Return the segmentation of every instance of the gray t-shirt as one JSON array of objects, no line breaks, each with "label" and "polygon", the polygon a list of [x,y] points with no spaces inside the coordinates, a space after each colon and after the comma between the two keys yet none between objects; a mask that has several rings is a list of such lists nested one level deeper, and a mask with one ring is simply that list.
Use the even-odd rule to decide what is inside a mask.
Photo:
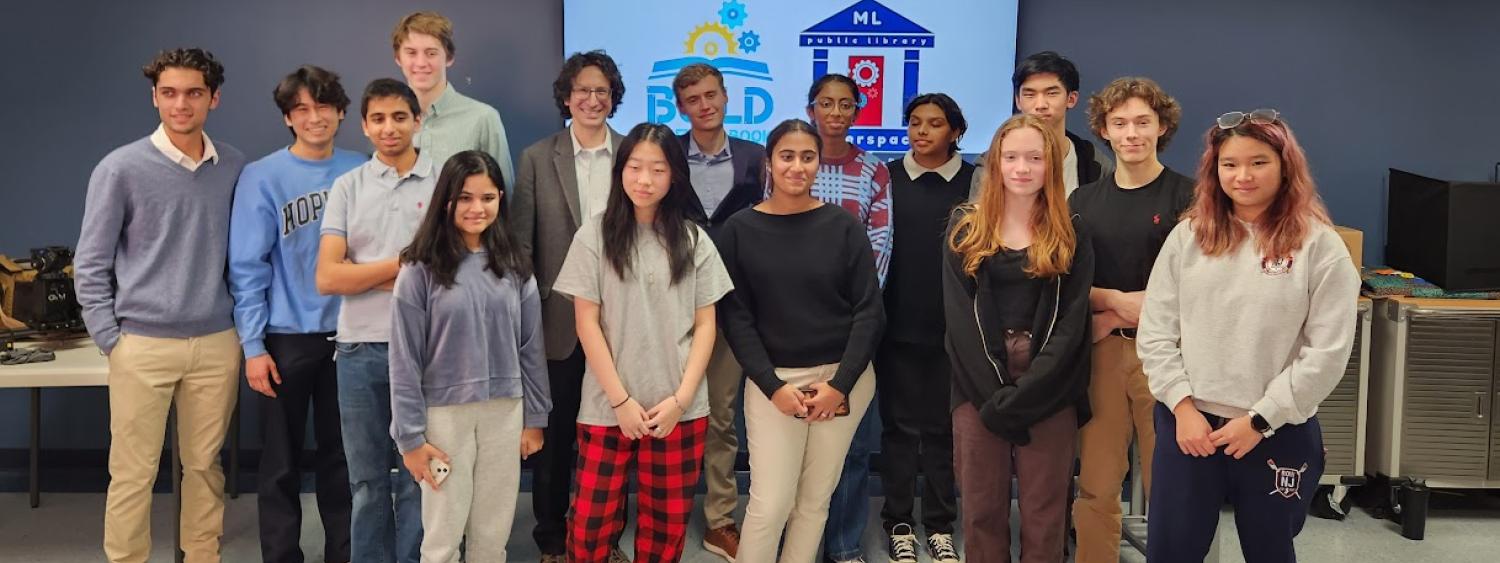
[{"label": "gray t-shirt", "polygon": [[[666,250],[648,226],[638,226],[634,263],[622,280],[602,253],[601,216],[588,219],[576,234],[552,291],[601,304],[600,323],[622,384],[631,397],[647,410],[669,397],[681,383],[692,341],[694,313],[699,308],[714,304],[734,287],[713,243],[702,229],[695,226],[696,242],[692,267],[679,283],[670,284],[670,264]],[[590,367],[584,375],[578,423],[600,426],[617,426],[617,419],[602,388]],[[686,406],[681,421],[705,417],[709,411],[705,385],[700,385],[691,404]],[[676,354],[662,353],[675,348]]]}]

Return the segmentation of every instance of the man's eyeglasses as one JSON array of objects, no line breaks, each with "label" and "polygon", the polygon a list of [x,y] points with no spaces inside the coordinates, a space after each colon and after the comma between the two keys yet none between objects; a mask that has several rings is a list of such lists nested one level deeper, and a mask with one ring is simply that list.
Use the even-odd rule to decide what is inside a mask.
[{"label": "man's eyeglasses", "polygon": [[607,88],[587,88],[579,87],[573,89],[572,93],[574,97],[581,98],[596,97],[602,100],[609,100],[611,93],[611,89]]},{"label": "man's eyeglasses", "polygon": [[1217,118],[1217,126],[1221,129],[1231,129],[1239,126],[1247,121],[1251,123],[1265,125],[1277,122],[1279,118],[1279,112],[1274,109],[1257,109],[1250,112],[1233,111],[1223,114]]}]

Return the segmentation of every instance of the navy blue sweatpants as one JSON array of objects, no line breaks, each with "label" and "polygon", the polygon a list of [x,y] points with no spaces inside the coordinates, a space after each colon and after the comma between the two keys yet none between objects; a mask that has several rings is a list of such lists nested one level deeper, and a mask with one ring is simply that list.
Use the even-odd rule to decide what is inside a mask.
[{"label": "navy blue sweatpants", "polygon": [[[1183,454],[1176,443],[1175,415],[1165,406],[1158,402],[1155,413],[1156,446],[1153,455],[1153,480],[1148,517],[1148,561],[1152,563],[1200,563],[1206,555],[1217,529],[1220,510],[1226,500],[1232,504],[1243,555],[1247,563],[1288,563],[1296,561],[1293,538],[1301,531],[1325,463],[1320,425],[1315,417],[1300,425],[1284,425],[1239,460],[1224,454],[1224,447],[1206,459]],[[1227,420],[1204,414],[1213,428],[1221,427]]]}]

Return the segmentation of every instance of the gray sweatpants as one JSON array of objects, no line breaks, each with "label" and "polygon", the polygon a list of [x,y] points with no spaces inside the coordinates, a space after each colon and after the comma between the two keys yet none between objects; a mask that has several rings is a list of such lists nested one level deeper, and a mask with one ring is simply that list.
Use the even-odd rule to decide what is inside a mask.
[{"label": "gray sweatpants", "polygon": [[523,407],[521,398],[502,398],[469,404],[428,407],[426,440],[450,457],[451,472],[436,491],[422,482],[422,521],[425,533],[421,547],[421,563],[458,563],[460,543],[467,537],[467,561],[506,561],[506,546],[512,526],[519,489],[520,463],[520,440],[523,427]]}]

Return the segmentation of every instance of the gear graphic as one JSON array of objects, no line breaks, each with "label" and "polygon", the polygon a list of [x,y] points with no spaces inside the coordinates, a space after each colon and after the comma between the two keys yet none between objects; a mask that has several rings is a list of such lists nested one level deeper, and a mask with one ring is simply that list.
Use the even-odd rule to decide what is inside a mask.
[{"label": "gear graphic", "polygon": [[747,15],[745,10],[746,6],[736,0],[726,0],[722,5],[718,13],[720,16],[720,23],[731,29],[736,28],[744,24]]},{"label": "gear graphic", "polygon": [[[737,43],[733,35],[722,23],[703,23],[692,30],[685,44],[685,54],[694,54],[701,46],[701,53],[709,57],[717,57],[720,53],[720,49],[724,50],[725,54],[737,54]],[[714,36],[722,40],[722,44],[711,40],[699,42],[706,35]]]},{"label": "gear graphic", "polygon": [[761,44],[760,36],[752,31],[746,31],[741,34],[738,41],[738,45],[740,50],[746,53],[752,53],[756,52]]},{"label": "gear graphic", "polygon": [[856,64],[850,71],[850,77],[862,88],[867,88],[873,86],[879,80],[880,74],[880,68],[873,62],[869,60],[863,60]]}]

